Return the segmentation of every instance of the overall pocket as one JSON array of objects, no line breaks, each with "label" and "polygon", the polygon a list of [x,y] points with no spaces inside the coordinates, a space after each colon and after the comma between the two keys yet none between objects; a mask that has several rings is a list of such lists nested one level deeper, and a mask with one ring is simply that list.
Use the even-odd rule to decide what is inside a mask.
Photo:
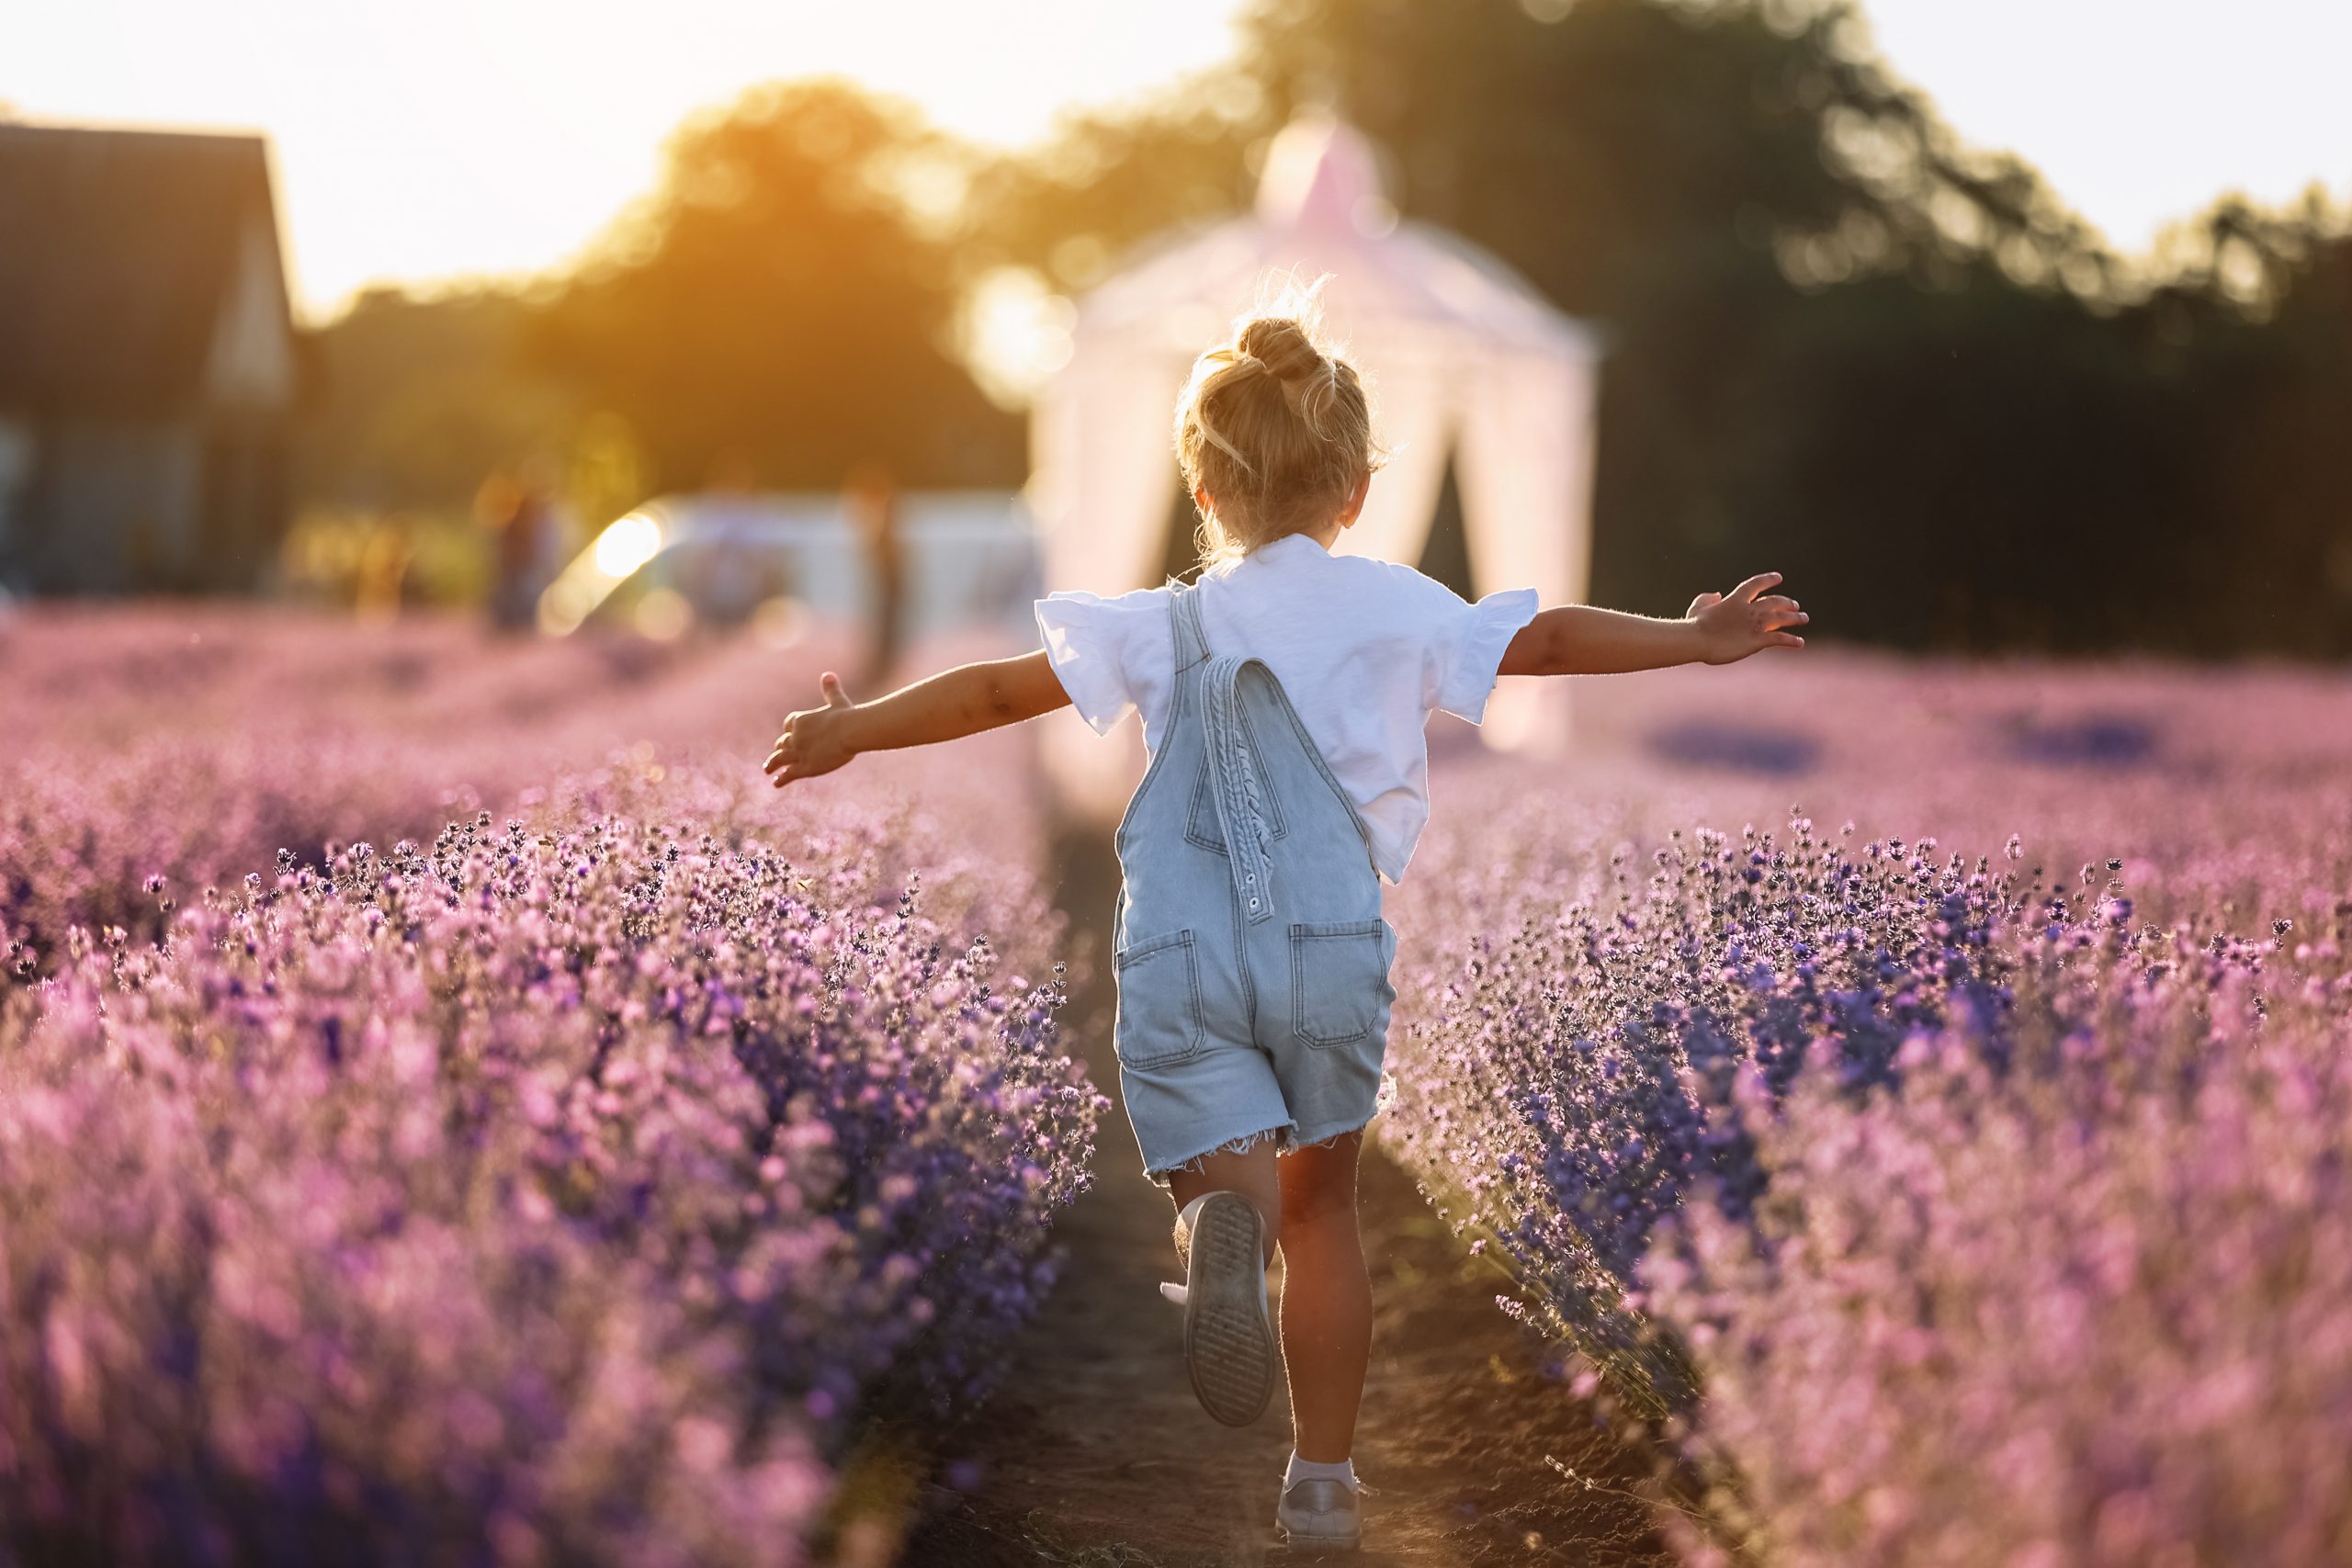
[{"label": "overall pocket", "polygon": [[1124,1066],[1143,1070],[1191,1058],[1201,1047],[1204,1027],[1193,932],[1188,929],[1132,943],[1115,956],[1116,1000],[1114,1034],[1115,1054]]},{"label": "overall pocket", "polygon": [[1384,1023],[1396,996],[1388,977],[1394,933],[1383,919],[1340,922],[1294,922],[1290,927],[1295,1034],[1312,1047],[1326,1048],[1361,1041]]}]

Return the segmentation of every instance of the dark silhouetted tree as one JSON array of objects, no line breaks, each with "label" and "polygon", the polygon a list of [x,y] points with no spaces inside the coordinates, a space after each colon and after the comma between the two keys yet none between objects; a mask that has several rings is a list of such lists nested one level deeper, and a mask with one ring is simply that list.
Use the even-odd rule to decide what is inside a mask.
[{"label": "dark silhouetted tree", "polygon": [[982,183],[972,227],[1068,288],[1083,287],[1135,237],[1243,205],[1262,140],[1297,103],[1332,106],[1388,149],[1403,209],[1484,244],[1607,335],[1595,512],[1595,598],[1662,613],[1761,567],[1787,571],[1828,637],[1947,649],[2352,651],[2352,442],[2343,220],[2318,206],[2267,216],[2227,202],[2189,231],[2154,284],[2115,259],[2020,158],[1968,147],[1876,59],[1851,6],[1803,0],[1259,0],[1239,62],[1136,112],[1071,120],[1055,142]]}]

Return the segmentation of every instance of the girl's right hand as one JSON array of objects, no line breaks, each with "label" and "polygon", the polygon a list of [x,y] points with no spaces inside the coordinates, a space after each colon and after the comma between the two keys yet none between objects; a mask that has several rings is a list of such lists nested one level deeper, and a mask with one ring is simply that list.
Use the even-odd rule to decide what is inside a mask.
[{"label": "girl's right hand", "polygon": [[838,770],[857,753],[849,743],[844,717],[854,706],[834,671],[826,671],[820,682],[823,705],[789,714],[762,771],[773,776],[774,787]]},{"label": "girl's right hand", "polygon": [[1804,626],[1810,619],[1793,598],[1764,592],[1782,582],[1781,573],[1772,572],[1757,575],[1740,583],[1728,596],[1712,592],[1698,595],[1686,615],[1699,629],[1703,660],[1714,666],[1735,662],[1770,647],[1804,648],[1804,637],[1788,628]]}]

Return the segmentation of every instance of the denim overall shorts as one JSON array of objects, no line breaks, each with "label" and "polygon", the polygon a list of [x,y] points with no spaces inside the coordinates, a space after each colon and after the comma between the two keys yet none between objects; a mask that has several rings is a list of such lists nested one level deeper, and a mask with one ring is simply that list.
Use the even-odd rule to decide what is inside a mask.
[{"label": "denim overall shorts", "polygon": [[1148,1176],[1164,1186],[1168,1173],[1214,1151],[1242,1150],[1271,1137],[1281,1153],[1362,1128],[1374,1114],[1394,991],[1389,979],[1396,933],[1384,919],[1367,826],[1311,740],[1271,669],[1254,658],[1212,655],[1202,624],[1198,586],[1174,585],[1170,600],[1177,679],[1170,724],[1122,820],[1115,841],[1124,880],[1114,931],[1116,998],[1114,1042],[1124,1099]]}]

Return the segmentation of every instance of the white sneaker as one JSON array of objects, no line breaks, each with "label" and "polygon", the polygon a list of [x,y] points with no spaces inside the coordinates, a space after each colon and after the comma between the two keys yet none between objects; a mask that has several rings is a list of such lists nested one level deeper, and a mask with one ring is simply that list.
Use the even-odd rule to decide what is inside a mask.
[{"label": "white sneaker", "polygon": [[1317,1478],[1298,1480],[1283,1488],[1277,1508],[1276,1524],[1278,1534],[1295,1551],[1352,1551],[1360,1548],[1363,1538],[1361,1495],[1369,1490],[1359,1482],[1340,1479]]},{"label": "white sneaker", "polygon": [[1229,1426],[1247,1426],[1263,1413],[1274,1386],[1278,1352],[1267,1296],[1264,1263],[1264,1221],[1255,1204],[1239,1193],[1215,1190],[1193,1201],[1181,1213],[1175,1235],[1187,1269],[1183,1285],[1162,1283],[1161,1293],[1185,1309],[1184,1347],[1193,1387],[1204,1408],[1216,1419]]}]

